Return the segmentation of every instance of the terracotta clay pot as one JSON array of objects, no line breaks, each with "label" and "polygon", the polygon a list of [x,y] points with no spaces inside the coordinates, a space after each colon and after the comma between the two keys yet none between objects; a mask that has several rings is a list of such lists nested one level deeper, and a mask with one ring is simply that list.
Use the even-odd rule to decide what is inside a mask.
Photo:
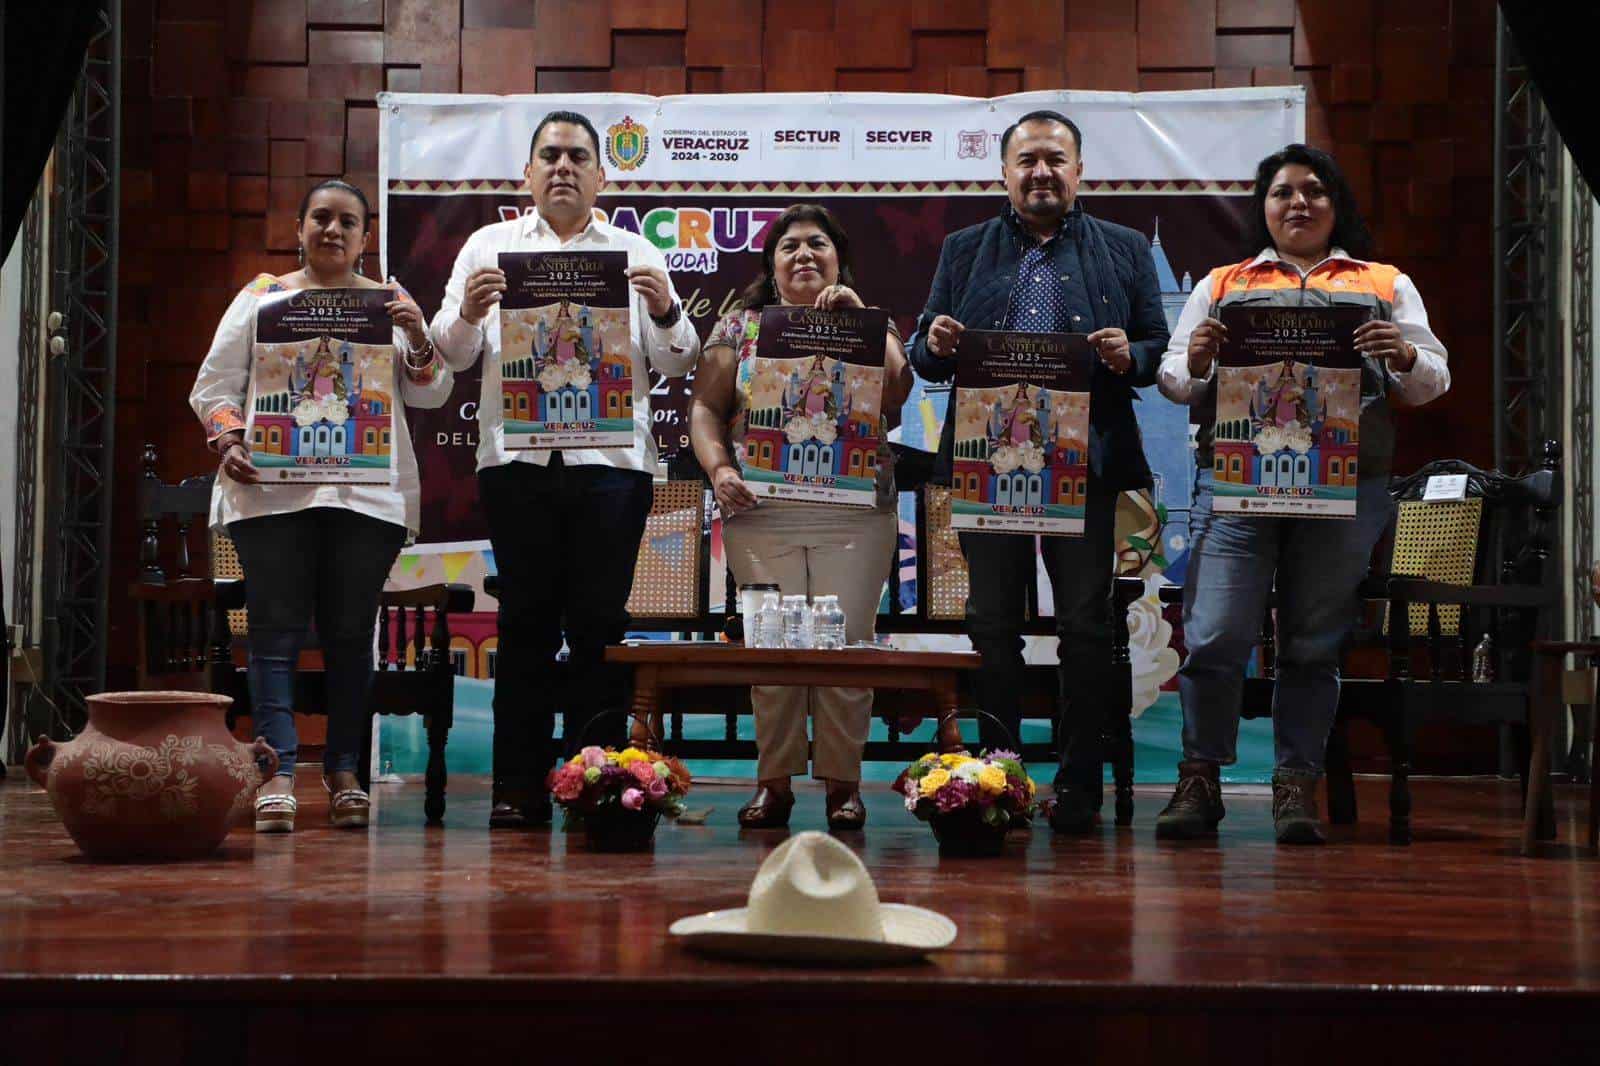
[{"label": "terracotta clay pot", "polygon": [[215,852],[233,824],[251,813],[256,788],[276,772],[279,757],[262,738],[249,745],[233,739],[223,723],[230,697],[203,693],[169,691],[108,693],[88,696],[88,725],[76,739],[58,744],[42,737],[25,756],[25,770],[47,792],[68,833],[87,856],[104,860],[195,858]]}]

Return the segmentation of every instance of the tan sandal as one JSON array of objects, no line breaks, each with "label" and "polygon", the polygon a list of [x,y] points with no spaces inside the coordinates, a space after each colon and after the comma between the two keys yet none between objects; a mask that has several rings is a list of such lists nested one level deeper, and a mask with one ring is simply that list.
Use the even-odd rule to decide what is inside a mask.
[{"label": "tan sandal", "polygon": [[254,801],[254,828],[256,833],[289,833],[293,831],[297,805],[296,799],[292,793],[258,794]]},{"label": "tan sandal", "polygon": [[340,828],[367,828],[370,820],[370,796],[365,790],[358,788],[343,789],[334,791],[325,776],[321,781],[330,796],[330,820],[333,826]]}]

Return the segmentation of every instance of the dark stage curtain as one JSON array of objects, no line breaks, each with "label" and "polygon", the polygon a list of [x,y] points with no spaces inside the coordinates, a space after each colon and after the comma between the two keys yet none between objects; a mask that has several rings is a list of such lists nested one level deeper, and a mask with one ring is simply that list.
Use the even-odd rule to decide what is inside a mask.
[{"label": "dark stage curtain", "polygon": [[0,37],[3,41],[3,146],[0,150],[0,199],[4,202],[0,219],[0,258],[8,255],[55,138],[81,70],[85,50],[100,4],[92,0],[0,0]]},{"label": "dark stage curtain", "polygon": [[1588,0],[1570,3],[1547,0],[1500,0],[1500,7],[1521,56],[1541,94],[1549,112],[1578,169],[1591,188],[1600,188],[1600,133],[1582,115],[1591,110],[1595,87],[1592,64],[1600,25],[1600,10]]}]

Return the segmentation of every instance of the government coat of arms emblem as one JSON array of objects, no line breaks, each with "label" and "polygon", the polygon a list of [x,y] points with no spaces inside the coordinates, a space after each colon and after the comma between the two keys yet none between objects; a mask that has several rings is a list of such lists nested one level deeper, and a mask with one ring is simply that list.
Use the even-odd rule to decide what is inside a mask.
[{"label": "government coat of arms emblem", "polygon": [[648,155],[648,128],[626,116],[621,123],[608,127],[605,149],[607,159],[612,166],[621,171],[630,171],[639,167]]}]

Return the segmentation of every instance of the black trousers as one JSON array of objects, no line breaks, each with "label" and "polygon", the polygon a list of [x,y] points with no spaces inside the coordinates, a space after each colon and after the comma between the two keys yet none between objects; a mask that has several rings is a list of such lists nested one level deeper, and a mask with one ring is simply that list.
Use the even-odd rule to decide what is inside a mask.
[{"label": "black trousers", "polygon": [[[580,735],[585,743],[619,743],[626,734],[624,717],[602,722],[585,735],[590,719],[601,710],[623,708],[623,673],[603,662],[604,648],[622,639],[629,617],[625,607],[632,585],[638,548],[654,492],[649,474],[597,465],[565,466],[557,458],[547,467],[519,461],[479,471],[478,480],[500,581],[499,640],[495,670],[493,763],[496,788],[539,789],[559,752],[554,742],[554,714],[563,712],[565,747],[574,750]],[[570,654],[564,667],[556,661],[564,636]]]},{"label": "black trousers", "polygon": [[[1050,580],[1059,646],[1058,733],[1061,765],[1055,783],[1081,787],[1098,795],[1102,779],[1102,723],[1113,677],[1111,600],[1116,492],[1090,487],[1083,537],[1042,536],[1036,539]],[[1020,741],[1021,699],[1024,676],[1022,628],[1025,614],[1027,585],[1035,579],[1035,536],[1023,534],[963,533],[959,536],[970,574],[965,627],[982,660],[977,681],[983,710],[999,719],[1003,729],[980,717],[980,736],[985,747],[1009,747]]]}]

